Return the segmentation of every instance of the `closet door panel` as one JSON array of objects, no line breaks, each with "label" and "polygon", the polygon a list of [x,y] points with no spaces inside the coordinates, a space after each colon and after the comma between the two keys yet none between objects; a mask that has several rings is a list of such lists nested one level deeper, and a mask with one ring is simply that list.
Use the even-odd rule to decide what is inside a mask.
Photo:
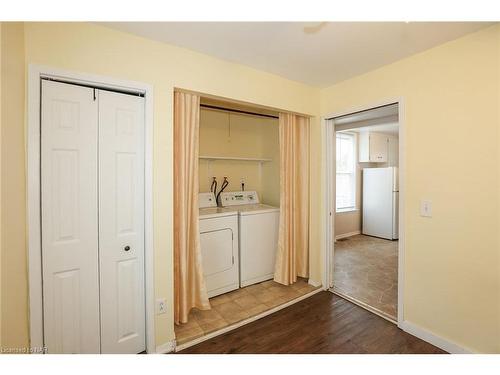
[{"label": "closet door panel", "polygon": [[145,304],[144,281],[144,99],[140,97],[106,91],[99,91],[99,237],[101,293],[101,348],[103,353],[137,353],[145,350]]},{"label": "closet door panel", "polygon": [[93,89],[79,86],[43,80],[42,85],[41,138],[41,195],[44,338],[49,353],[100,353],[99,330],[99,300],[97,204],[97,101],[94,100]]}]

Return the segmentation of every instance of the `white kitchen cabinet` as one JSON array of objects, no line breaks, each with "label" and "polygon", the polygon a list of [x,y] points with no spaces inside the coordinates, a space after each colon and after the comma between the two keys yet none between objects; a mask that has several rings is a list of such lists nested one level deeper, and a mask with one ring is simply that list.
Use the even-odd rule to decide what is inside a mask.
[{"label": "white kitchen cabinet", "polygon": [[386,163],[388,160],[388,147],[389,137],[384,134],[367,131],[360,133],[359,138],[359,162],[365,162]]}]

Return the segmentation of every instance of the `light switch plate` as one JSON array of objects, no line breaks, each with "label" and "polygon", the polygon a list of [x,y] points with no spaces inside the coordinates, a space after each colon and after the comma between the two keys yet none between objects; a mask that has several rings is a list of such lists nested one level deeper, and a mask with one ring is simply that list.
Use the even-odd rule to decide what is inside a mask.
[{"label": "light switch plate", "polygon": [[421,200],[420,203],[420,216],[425,217],[432,217],[432,202],[429,200]]},{"label": "light switch plate", "polygon": [[166,299],[164,298],[160,298],[156,300],[156,314],[159,315],[166,313]]}]

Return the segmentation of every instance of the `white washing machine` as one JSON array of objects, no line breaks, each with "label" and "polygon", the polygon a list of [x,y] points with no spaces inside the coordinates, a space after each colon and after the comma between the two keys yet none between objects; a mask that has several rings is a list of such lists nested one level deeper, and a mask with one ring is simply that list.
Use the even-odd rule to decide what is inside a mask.
[{"label": "white washing machine", "polygon": [[226,209],[217,207],[214,194],[212,193],[199,193],[199,220],[200,242],[203,270],[209,299],[210,298],[239,288],[238,218],[238,213],[236,210]]},{"label": "white washing machine", "polygon": [[238,211],[239,221],[239,242],[240,264],[240,286],[243,287],[274,278],[274,272],[275,260],[278,244],[279,216],[279,208],[260,203],[257,192],[253,191],[241,191],[239,192],[229,192],[221,194],[221,205],[227,209],[234,209]]}]

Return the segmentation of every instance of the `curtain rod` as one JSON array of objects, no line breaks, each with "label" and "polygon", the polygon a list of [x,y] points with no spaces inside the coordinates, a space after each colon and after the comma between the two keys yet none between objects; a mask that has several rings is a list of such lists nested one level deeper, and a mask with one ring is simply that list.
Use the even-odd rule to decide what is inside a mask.
[{"label": "curtain rod", "polygon": [[280,118],[277,116],[270,115],[266,114],[257,113],[246,111],[234,109],[230,109],[211,105],[204,104],[200,104],[200,107],[204,107],[204,108],[220,110],[232,112],[245,114],[259,116],[278,119]]}]

